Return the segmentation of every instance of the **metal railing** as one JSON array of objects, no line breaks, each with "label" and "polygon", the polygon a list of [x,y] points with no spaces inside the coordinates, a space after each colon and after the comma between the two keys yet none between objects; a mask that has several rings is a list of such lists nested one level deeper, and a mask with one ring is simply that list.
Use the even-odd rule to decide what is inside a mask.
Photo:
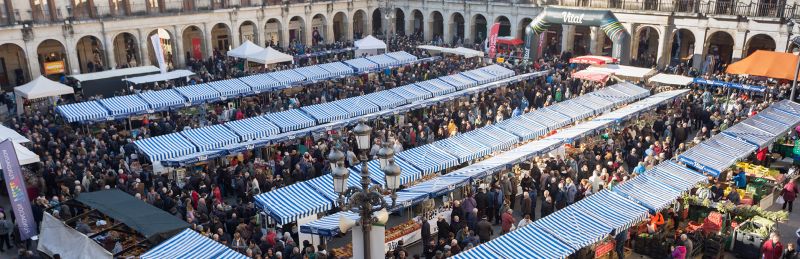
[{"label": "metal railing", "polygon": [[752,17],[800,18],[800,12],[796,4],[788,5],[773,3],[741,3],[730,0],[724,1],[675,0],[645,0],[641,1],[629,0],[559,0],[559,4],[564,6],[583,7],[606,9],[616,9],[638,11],[682,12],[685,13],[697,13],[713,15],[728,15]]}]

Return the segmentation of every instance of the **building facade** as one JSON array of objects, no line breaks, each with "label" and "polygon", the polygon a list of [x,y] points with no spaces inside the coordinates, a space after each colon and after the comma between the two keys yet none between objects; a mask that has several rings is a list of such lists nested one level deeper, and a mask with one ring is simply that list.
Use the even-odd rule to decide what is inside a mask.
[{"label": "building facade", "polygon": [[[155,64],[150,35],[159,34],[170,63],[176,67],[183,67],[190,58],[199,59],[209,57],[214,50],[224,51],[249,40],[262,46],[273,44],[284,46],[298,42],[309,45],[322,42],[347,41],[370,34],[385,35],[417,33],[427,40],[440,39],[445,42],[481,43],[486,38],[488,26],[500,22],[500,36],[523,38],[526,25],[548,5],[557,5],[571,8],[612,10],[631,36],[631,57],[639,64],[665,66],[682,61],[700,68],[710,55],[725,63],[737,60],[757,49],[784,51],[792,32],[786,24],[800,14],[796,4],[770,0],[750,2],[683,0],[560,0],[556,1],[500,0],[491,1],[449,0],[190,0],[0,0],[0,85],[6,88],[26,82],[42,74],[74,74],[118,67]],[[599,28],[573,25],[553,25],[548,28],[543,41],[549,52],[610,53],[611,43]]]}]

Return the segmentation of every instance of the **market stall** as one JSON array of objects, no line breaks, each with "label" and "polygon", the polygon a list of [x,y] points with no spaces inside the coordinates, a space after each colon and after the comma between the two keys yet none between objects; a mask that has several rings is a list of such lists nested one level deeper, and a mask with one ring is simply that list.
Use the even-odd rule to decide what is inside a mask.
[{"label": "market stall", "polygon": [[231,249],[223,244],[202,235],[191,229],[187,229],[182,232],[163,242],[144,253],[138,258],[145,259],[178,258],[209,259],[244,259],[249,258],[244,255]]},{"label": "market stall", "polygon": [[16,97],[17,109],[17,115],[21,115],[25,110],[26,99],[29,106],[33,108],[42,107],[49,107],[56,101],[47,99],[75,93],[74,92],[74,88],[68,86],[48,79],[44,76],[41,76],[24,85],[13,88]]},{"label": "market stall", "polygon": [[371,35],[367,36],[354,42],[355,52],[355,56],[373,55],[377,55],[386,52],[387,46],[383,41],[378,39]]}]

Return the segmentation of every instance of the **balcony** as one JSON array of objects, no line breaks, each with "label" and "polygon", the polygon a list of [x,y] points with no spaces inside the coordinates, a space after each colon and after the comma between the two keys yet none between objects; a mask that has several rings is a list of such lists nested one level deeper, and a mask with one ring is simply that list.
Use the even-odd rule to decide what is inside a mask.
[{"label": "balcony", "polygon": [[797,5],[787,5],[771,3],[740,3],[729,1],[709,1],[705,2],[697,0],[646,0],[642,1],[622,0],[559,0],[559,5],[575,7],[585,7],[603,9],[614,9],[634,11],[682,12],[685,13],[697,13],[715,15],[726,15],[752,17],[800,18],[800,13],[797,9]]}]

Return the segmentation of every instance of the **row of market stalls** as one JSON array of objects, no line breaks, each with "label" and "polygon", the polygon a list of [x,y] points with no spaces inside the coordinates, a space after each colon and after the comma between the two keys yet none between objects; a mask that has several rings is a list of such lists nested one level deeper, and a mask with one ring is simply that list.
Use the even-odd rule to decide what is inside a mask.
[{"label": "row of market stalls", "polygon": [[372,119],[385,116],[393,116],[409,110],[428,106],[470,94],[538,76],[544,73],[535,73],[517,76],[513,71],[497,65],[493,65],[465,72],[356,97],[284,111],[222,124],[186,130],[161,136],[148,138],[134,142],[138,149],[152,161],[158,161],[167,166],[177,167],[229,154],[235,154],[265,146],[271,143],[307,136],[311,133],[340,128],[357,122],[362,119]]},{"label": "row of market stalls", "polygon": [[[436,58],[419,59],[415,56],[405,52],[401,51],[380,55],[354,59],[341,62],[335,62],[249,76],[241,78],[224,80],[157,91],[150,91],[136,94],[107,98],[55,107],[57,111],[68,122],[92,123],[110,120],[123,119],[138,115],[147,114],[236,98],[255,95],[260,93],[301,86],[329,79],[372,72],[382,69],[435,60]],[[143,77],[160,77],[166,74],[154,74]]]},{"label": "row of market stalls", "polygon": [[[460,254],[454,258],[565,258],[582,249],[623,231],[645,220],[649,213],[658,212],[672,204],[679,197],[700,183],[704,183],[708,180],[707,176],[717,177],[724,170],[750,154],[758,148],[767,145],[776,138],[790,130],[800,122],[800,104],[786,100],[774,104],[760,113],[735,125],[719,134],[691,148],[677,157],[679,164],[674,161],[666,161],[638,176],[617,186],[612,191],[604,190],[524,227]],[[607,119],[611,114],[607,114],[585,124]],[[758,252],[758,247],[751,249]]]},{"label": "row of market stalls", "polygon": [[[409,187],[398,193],[397,206],[391,209],[396,211],[413,206],[427,199],[441,196],[467,184],[474,179],[490,174],[492,169],[482,162],[439,178],[436,172],[442,172],[456,167],[465,162],[507,149],[514,145],[544,136],[549,132],[584,118],[611,110],[613,108],[650,95],[647,90],[628,84],[619,84],[552,106],[506,120],[499,124],[485,127],[426,145],[404,151],[395,155],[395,161],[401,168],[401,185]],[[320,177],[262,194],[256,197],[256,204],[276,222],[280,224],[298,223],[303,233],[328,236],[338,234],[335,230],[338,226],[336,216],[323,217],[319,222],[315,222],[317,214],[331,209],[338,196],[333,190],[333,181],[330,175]],[[376,184],[384,185],[384,174],[380,169],[377,161],[369,161],[367,165],[370,173],[369,178]],[[355,187],[359,186],[360,166],[350,167],[351,175],[347,185]],[[284,204],[292,200],[297,205],[287,209]],[[553,147],[563,144],[560,140],[549,144]],[[302,202],[297,202],[297,197],[303,197]],[[540,152],[548,147],[539,147]],[[475,166],[480,166],[480,170],[475,170]],[[575,110],[585,111],[580,113]]]},{"label": "row of market stalls", "polygon": [[[190,225],[175,216],[142,201],[118,189],[110,189],[94,192],[82,193],[75,198],[64,202],[72,209],[80,213],[71,218],[58,218],[64,215],[53,209],[45,212],[37,249],[51,256],[58,253],[62,258],[222,258],[247,258],[225,246],[190,229]],[[87,234],[77,230],[87,231],[84,227],[77,228],[78,224],[89,226]]]}]

